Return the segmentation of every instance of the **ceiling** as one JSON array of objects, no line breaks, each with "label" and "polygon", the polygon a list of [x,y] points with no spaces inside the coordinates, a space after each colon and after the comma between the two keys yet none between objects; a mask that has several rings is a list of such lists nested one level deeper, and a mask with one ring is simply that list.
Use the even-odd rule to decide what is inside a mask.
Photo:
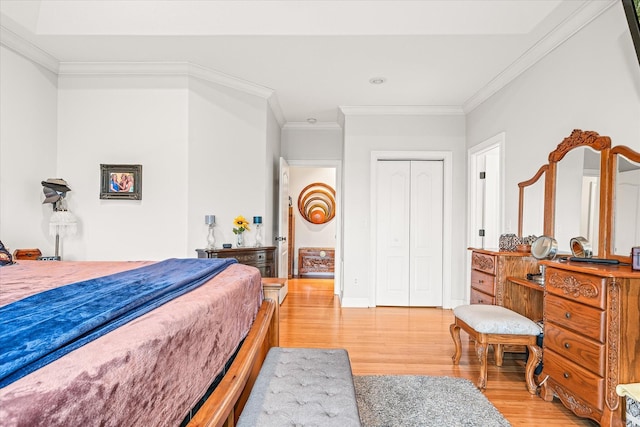
[{"label": "ceiling", "polygon": [[[145,0],[1,0],[0,5],[2,43],[13,49],[20,45],[47,57],[48,67],[59,73],[81,64],[105,67],[128,63],[177,63],[193,65],[217,82],[251,90],[268,97],[280,122],[294,125],[317,119],[316,125],[337,122],[339,107],[429,108],[435,110],[468,112],[613,4],[616,0],[446,0],[442,1],[290,0],[281,1]],[[384,78],[384,84],[371,84],[370,79]]]}]

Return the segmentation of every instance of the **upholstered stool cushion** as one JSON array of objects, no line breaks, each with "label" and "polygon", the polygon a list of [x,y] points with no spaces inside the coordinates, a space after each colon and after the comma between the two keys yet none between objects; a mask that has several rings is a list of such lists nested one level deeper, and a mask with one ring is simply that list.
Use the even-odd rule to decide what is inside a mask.
[{"label": "upholstered stool cushion", "polygon": [[319,349],[285,348],[273,347],[269,352],[253,387],[249,398],[238,421],[237,427],[271,426],[275,427],[288,426],[329,426],[344,427],[361,425],[357,406],[350,362],[346,349]]},{"label": "upholstered stool cushion", "polygon": [[538,324],[527,318],[513,311],[500,306],[494,305],[472,304],[474,305],[464,305],[456,307],[453,311],[455,316],[467,324],[479,333],[490,334],[538,335],[542,332]]}]

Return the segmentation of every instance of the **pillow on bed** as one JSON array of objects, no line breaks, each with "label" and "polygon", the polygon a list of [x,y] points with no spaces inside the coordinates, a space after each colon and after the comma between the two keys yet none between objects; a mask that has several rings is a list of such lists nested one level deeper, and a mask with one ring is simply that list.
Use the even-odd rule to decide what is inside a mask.
[{"label": "pillow on bed", "polygon": [[5,248],[4,244],[0,240],[0,267],[3,266],[13,264],[13,258],[9,251]]}]

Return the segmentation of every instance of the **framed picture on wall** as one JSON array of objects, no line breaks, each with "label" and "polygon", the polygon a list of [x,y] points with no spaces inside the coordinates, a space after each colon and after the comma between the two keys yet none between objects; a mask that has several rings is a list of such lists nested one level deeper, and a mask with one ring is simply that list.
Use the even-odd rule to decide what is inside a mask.
[{"label": "framed picture on wall", "polygon": [[140,200],[142,195],[141,191],[142,181],[142,165],[102,164],[100,166],[101,176],[100,199],[117,199]]}]

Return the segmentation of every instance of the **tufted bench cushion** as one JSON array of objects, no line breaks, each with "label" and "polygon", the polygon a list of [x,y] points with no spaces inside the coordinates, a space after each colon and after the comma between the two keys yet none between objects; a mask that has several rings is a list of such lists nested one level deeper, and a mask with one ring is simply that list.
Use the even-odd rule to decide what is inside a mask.
[{"label": "tufted bench cushion", "polygon": [[538,324],[531,320],[513,311],[501,306],[491,305],[474,304],[458,306],[453,310],[455,317],[463,321],[479,333],[494,334],[539,335],[542,331]]},{"label": "tufted bench cushion", "polygon": [[314,349],[273,347],[268,353],[237,424],[238,427],[326,426],[347,427],[361,425],[356,401],[350,362],[346,349]]}]

